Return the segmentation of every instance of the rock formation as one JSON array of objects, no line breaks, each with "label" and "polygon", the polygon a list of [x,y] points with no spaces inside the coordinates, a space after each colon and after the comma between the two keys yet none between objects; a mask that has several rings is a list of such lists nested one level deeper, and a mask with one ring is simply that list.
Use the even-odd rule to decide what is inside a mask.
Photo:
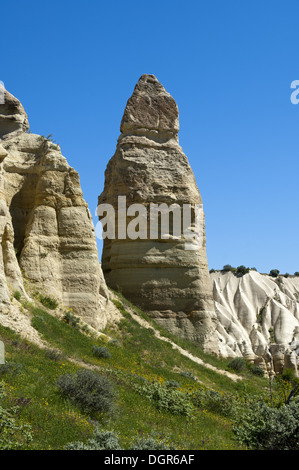
[{"label": "rock formation", "polygon": [[0,260],[0,288],[1,312],[9,311],[11,293],[16,289],[26,298],[23,277],[40,292],[54,297],[67,308],[72,308],[75,314],[80,316],[93,327],[104,326],[108,293],[99,262],[93,223],[88,207],[83,198],[78,173],[70,166],[62,155],[59,147],[50,140],[38,135],[27,133],[28,127],[27,116],[22,106],[14,96],[5,92],[5,103],[0,105],[0,234],[1,241]]},{"label": "rock formation", "polygon": [[0,103],[0,139],[6,140],[29,130],[29,125],[27,115],[21,103],[11,94],[6,90],[1,89],[1,98],[4,92],[4,103]]},{"label": "rock formation", "polygon": [[218,318],[217,332],[219,339],[219,346],[220,354],[225,357],[231,357],[242,356],[261,367],[266,371],[272,367],[274,371],[279,373],[290,367],[296,375],[299,370],[299,277],[290,276],[286,278],[282,276],[275,278],[252,270],[247,274],[239,277],[231,272],[217,272],[211,273],[216,314]]},{"label": "rock formation", "polygon": [[[204,220],[202,224],[202,246],[186,249],[186,234],[181,230],[178,237],[173,231],[168,238],[162,238],[161,220],[157,237],[150,236],[150,208],[153,204],[160,205],[164,203],[168,207],[175,203],[180,210],[185,205],[202,205],[201,197],[190,165],[178,142],[179,120],[176,102],[153,75],[143,75],[138,82],[130,99],[128,100],[120,126],[121,134],[118,140],[116,152],[109,162],[105,174],[104,190],[99,198],[99,205],[108,204],[114,207],[116,218],[116,237],[104,238],[102,266],[106,281],[109,286],[122,292],[125,297],[151,314],[158,323],[173,333],[189,339],[200,345],[203,349],[217,353],[215,326],[216,320],[206,254]],[[135,214],[136,204],[142,205],[147,211],[139,225],[139,233],[137,238],[124,235],[120,222],[119,196],[125,201],[128,212],[125,225],[128,230]],[[174,214],[170,227],[170,232],[174,225]]]},{"label": "rock formation", "polygon": [[[107,213],[112,206],[113,231],[104,240],[102,265],[107,284],[149,313],[158,323],[173,333],[196,343],[204,350],[226,357],[242,356],[266,371],[278,373],[291,368],[298,376],[299,364],[299,277],[292,276],[275,278],[252,271],[242,276],[227,272],[216,272],[209,274],[206,254],[204,216],[201,220],[200,233],[196,233],[196,207],[202,207],[202,200],[190,165],[178,142],[179,123],[177,104],[153,75],[142,75],[124,111],[116,152],[106,168],[104,189],[99,199],[99,207],[104,207]],[[0,104],[0,321],[3,325],[15,328],[19,334],[26,330],[27,337],[37,342],[41,341],[27,316],[24,322],[20,305],[11,295],[16,291],[26,300],[34,290],[53,296],[66,308],[70,308],[87,323],[97,329],[104,328],[108,319],[119,317],[119,312],[114,311],[99,261],[94,228],[91,216],[83,197],[78,174],[68,163],[61,153],[60,147],[47,138],[30,133],[27,115],[21,103],[5,90],[5,102]],[[160,209],[164,206],[169,226],[165,225],[164,213],[150,212],[153,207]],[[190,219],[184,220],[184,206],[192,207]],[[105,222],[111,222],[111,214],[105,218]],[[101,220],[105,211],[98,213]]]}]

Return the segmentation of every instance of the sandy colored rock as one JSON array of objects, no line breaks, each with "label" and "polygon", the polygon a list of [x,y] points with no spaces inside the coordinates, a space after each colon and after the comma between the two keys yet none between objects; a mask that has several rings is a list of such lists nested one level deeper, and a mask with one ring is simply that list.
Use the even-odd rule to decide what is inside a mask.
[{"label": "sandy colored rock", "polygon": [[[29,124],[20,103],[6,92],[7,99],[5,104],[6,120],[0,120],[0,133],[3,137],[0,146],[0,236],[2,243],[0,254],[0,291],[1,313],[10,312],[10,294],[16,289],[26,298],[23,280],[23,275],[38,292],[54,297],[66,308],[73,308],[74,314],[84,318],[85,322],[96,328],[105,326],[107,319],[106,309],[109,296],[99,261],[94,228],[91,215],[83,197],[78,173],[71,167],[61,153],[60,147],[44,137],[33,134],[25,134]],[[18,129],[9,132],[7,122],[18,122]],[[6,122],[9,111],[15,118]],[[0,110],[3,114],[3,105]]]},{"label": "sandy colored rock", "polygon": [[[197,249],[189,251],[185,249],[185,240],[183,232],[179,238],[171,234],[170,239],[150,238],[149,216],[143,222],[145,226],[146,238],[133,239],[129,237],[104,240],[102,267],[108,286],[118,290],[128,299],[151,314],[158,323],[173,333],[196,342],[205,350],[217,352],[215,330],[215,314],[205,246],[205,230],[203,222],[203,244]],[[126,210],[133,204],[140,204],[145,207],[148,215],[151,204],[177,204],[180,209],[186,204],[202,204],[202,200],[190,165],[178,142],[179,121],[176,102],[153,75],[143,75],[138,82],[131,97],[128,101],[121,123],[121,134],[118,140],[116,152],[107,165],[104,189],[99,199],[99,204],[111,204],[114,208],[118,220],[118,196],[126,197]],[[127,228],[133,219],[128,217]]]},{"label": "sandy colored rock", "polygon": [[29,125],[27,115],[20,101],[11,94],[6,90],[4,92],[4,103],[0,103],[0,139],[5,140],[20,134],[28,131]]}]

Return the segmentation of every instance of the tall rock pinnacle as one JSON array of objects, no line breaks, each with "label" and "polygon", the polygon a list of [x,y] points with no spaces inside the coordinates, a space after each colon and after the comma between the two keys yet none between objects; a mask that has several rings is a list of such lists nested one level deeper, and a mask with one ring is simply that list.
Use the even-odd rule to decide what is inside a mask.
[{"label": "tall rock pinnacle", "polygon": [[[204,217],[202,221],[202,244],[195,249],[187,250],[185,233],[175,231],[175,221],[181,221],[182,212],[177,220],[174,212],[169,215],[169,237],[163,237],[161,229],[162,218],[158,219],[159,230],[154,237],[150,224],[152,220],[151,207],[163,204],[170,208],[174,203],[179,210],[185,206],[201,206],[202,202],[191,167],[178,142],[179,118],[177,103],[153,75],[142,75],[127,103],[121,123],[121,132],[115,153],[109,162],[105,174],[104,190],[99,198],[99,207],[106,203],[114,207],[117,233],[115,237],[105,237],[103,246],[102,267],[107,284],[112,288],[120,290],[126,298],[145,310],[161,325],[176,334],[193,341],[207,351],[218,353],[216,331],[216,318],[206,255]],[[136,207],[131,204],[140,204],[148,213],[139,224],[139,236],[128,236]],[[126,203],[127,215],[126,221],[127,235],[123,237],[123,227],[120,227],[120,197]]]},{"label": "tall rock pinnacle", "polygon": [[105,326],[108,292],[100,266],[92,217],[83,196],[78,173],[71,167],[61,153],[60,147],[47,138],[27,132],[28,128],[27,116],[21,103],[5,90],[5,102],[0,102],[0,285],[0,313],[9,313],[11,309],[11,289],[20,291],[25,298],[26,294],[22,274],[33,288],[40,293],[53,296],[66,308],[72,308],[75,314],[84,318],[87,323],[96,328]]}]

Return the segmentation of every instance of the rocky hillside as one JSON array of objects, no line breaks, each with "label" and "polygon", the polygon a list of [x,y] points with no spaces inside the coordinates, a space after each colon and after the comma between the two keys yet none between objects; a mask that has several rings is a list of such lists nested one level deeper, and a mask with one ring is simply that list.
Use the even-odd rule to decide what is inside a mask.
[{"label": "rocky hillside", "polygon": [[239,276],[231,272],[218,271],[211,273],[216,314],[218,319],[217,334],[218,332],[220,354],[224,357],[243,356],[247,359],[254,362],[266,370],[272,367],[278,372],[284,368],[291,368],[297,373],[299,358],[299,277],[291,276],[286,278],[282,276],[274,277],[251,270],[249,273]]},{"label": "rocky hillside", "polygon": [[[120,445],[111,439],[103,449],[190,450],[210,450],[245,449],[244,445],[238,441],[233,431],[233,416],[235,408],[242,404],[242,412],[247,403],[257,396],[269,399],[268,379],[257,375],[249,367],[238,372],[230,366],[230,361],[205,354],[193,344],[174,336],[156,325],[154,321],[143,312],[135,308],[121,297],[110,292],[115,308],[120,315],[99,334],[60,306],[55,309],[46,308],[37,298],[30,302],[14,299],[14,306],[23,309],[31,329],[30,336],[23,329],[17,333],[16,328],[21,325],[19,320],[5,327],[0,316],[0,339],[5,345],[5,364],[0,365],[0,394],[1,432],[0,449],[51,450],[64,450],[69,445],[82,450],[90,442],[93,449],[97,450],[91,442],[98,430],[104,436],[117,435]],[[61,385],[69,385],[74,378],[76,382],[70,395]],[[7,420],[2,407],[9,413]],[[274,395],[279,400],[279,388]]]},{"label": "rocky hillside", "polygon": [[[122,237],[104,240],[102,272],[91,215],[83,196],[78,173],[68,163],[52,139],[30,133],[27,114],[19,101],[6,90],[4,104],[0,104],[0,322],[34,341],[36,334],[30,324],[30,318],[24,304],[40,295],[52,297],[64,309],[69,309],[97,332],[101,331],[119,315],[111,301],[107,285],[147,312],[156,323],[172,334],[192,342],[205,351],[224,357],[242,356],[269,372],[291,368],[298,375],[299,331],[299,277],[267,276],[252,270],[243,276],[230,272],[216,272],[209,274],[206,254],[204,218],[201,245],[186,250],[185,232],[164,238],[136,237]],[[119,225],[118,201],[120,196],[126,199],[127,207],[176,204],[179,209],[185,204],[201,205],[202,201],[191,167],[178,142],[179,120],[176,102],[153,75],[143,75],[138,82],[124,112],[116,152],[108,163],[105,175],[105,185],[98,202],[114,207]],[[132,222],[133,211],[129,215],[125,228]],[[157,234],[162,233],[162,221]]]}]

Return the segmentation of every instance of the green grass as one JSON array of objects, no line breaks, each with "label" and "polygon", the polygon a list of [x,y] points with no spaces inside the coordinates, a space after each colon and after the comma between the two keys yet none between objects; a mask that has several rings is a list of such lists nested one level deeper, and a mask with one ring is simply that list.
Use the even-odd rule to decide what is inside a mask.
[{"label": "green grass", "polygon": [[[267,380],[245,372],[240,375],[243,379],[236,383],[230,379],[194,362],[182,355],[168,343],[157,339],[150,330],[143,328],[128,314],[121,298],[118,305],[124,316],[118,327],[113,329],[107,328],[104,333],[117,341],[110,342],[106,337],[96,338],[86,334],[78,328],[58,319],[49,312],[33,305],[28,306],[32,315],[32,324],[44,340],[49,343],[49,349],[59,349],[62,354],[56,356],[22,339],[18,335],[7,328],[0,326],[0,338],[5,344],[7,364],[4,369],[0,367],[0,381],[3,381],[7,395],[2,404],[6,407],[19,405],[17,418],[32,426],[33,441],[27,445],[28,449],[42,450],[51,449],[63,449],[68,442],[83,441],[91,437],[97,423],[104,429],[113,430],[119,433],[122,447],[128,448],[135,437],[149,434],[153,431],[162,439],[166,439],[174,444],[176,449],[240,449],[232,434],[232,423],[230,419],[205,409],[194,408],[191,419],[180,415],[175,415],[166,410],[159,410],[154,402],[137,391],[137,386],[154,381],[162,385],[171,380],[178,382],[180,391],[186,394],[200,388],[211,389],[226,394],[233,394],[237,402],[247,396],[267,394]],[[73,373],[83,367],[93,368],[97,373],[105,374],[113,381],[117,395],[115,411],[112,415],[100,415],[91,417],[59,394],[56,384],[58,377],[66,373]],[[143,312],[137,311],[162,333],[192,353],[221,369],[226,369],[228,361],[223,361],[202,353],[197,347],[190,343],[171,336],[153,323]],[[93,346],[108,348],[111,357],[96,357],[93,352]],[[195,377],[196,381],[187,376],[181,375],[181,372],[189,372]]]}]

